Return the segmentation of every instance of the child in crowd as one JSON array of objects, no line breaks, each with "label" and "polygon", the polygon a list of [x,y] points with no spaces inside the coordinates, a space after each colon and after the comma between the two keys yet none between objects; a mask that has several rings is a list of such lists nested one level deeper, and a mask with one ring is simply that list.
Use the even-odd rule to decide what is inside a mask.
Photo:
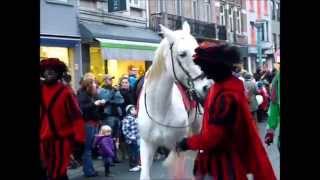
[{"label": "child in crowd", "polygon": [[125,138],[125,140],[128,146],[129,156],[129,167],[130,167],[129,171],[133,172],[135,171],[139,171],[141,167],[140,166],[140,161],[139,142],[139,138],[138,125],[136,120],[137,114],[137,113],[136,109],[134,105],[128,105],[126,108],[126,115],[123,120],[122,130]]},{"label": "child in crowd", "polygon": [[98,151],[98,152],[103,158],[105,169],[105,176],[110,177],[114,176],[110,174],[110,166],[115,155],[114,143],[111,135],[112,131],[112,129],[107,125],[103,125],[100,130],[99,134],[95,136],[94,147],[97,147]]}]

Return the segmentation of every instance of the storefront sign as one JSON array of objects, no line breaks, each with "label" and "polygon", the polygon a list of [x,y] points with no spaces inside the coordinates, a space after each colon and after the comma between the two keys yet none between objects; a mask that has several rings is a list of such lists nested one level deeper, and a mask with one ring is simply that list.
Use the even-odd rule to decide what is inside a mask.
[{"label": "storefront sign", "polygon": [[108,12],[126,11],[124,10],[126,10],[126,0],[108,0]]}]

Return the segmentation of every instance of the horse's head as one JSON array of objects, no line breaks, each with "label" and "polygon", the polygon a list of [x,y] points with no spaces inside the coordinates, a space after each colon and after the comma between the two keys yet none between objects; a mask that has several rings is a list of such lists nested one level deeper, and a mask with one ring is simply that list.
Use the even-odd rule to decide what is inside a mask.
[{"label": "horse's head", "polygon": [[164,51],[165,62],[167,70],[171,72],[172,77],[177,81],[178,81],[189,90],[195,90],[199,98],[204,99],[207,93],[212,82],[211,80],[207,79],[199,67],[193,61],[193,55],[195,54],[195,50],[198,46],[196,39],[191,35],[190,31],[190,27],[188,23],[184,21],[183,25],[182,30],[173,31],[161,25],[160,24],[161,30],[164,36],[164,43],[167,43],[167,47]]}]

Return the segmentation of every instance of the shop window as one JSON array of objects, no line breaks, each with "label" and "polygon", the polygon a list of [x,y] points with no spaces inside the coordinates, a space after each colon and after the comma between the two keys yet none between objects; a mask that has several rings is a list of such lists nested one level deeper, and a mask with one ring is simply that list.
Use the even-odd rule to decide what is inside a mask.
[{"label": "shop window", "polygon": [[74,49],[70,48],[62,47],[53,47],[41,46],[40,49],[40,61],[47,58],[57,58],[65,63],[68,68],[70,75],[71,73],[72,79],[71,83],[72,87],[75,87],[75,83],[74,81],[75,77],[74,60],[74,52],[73,54]]},{"label": "shop window", "polygon": [[102,81],[103,76],[105,73],[105,71],[104,66],[105,68],[103,57],[102,59],[101,49],[98,47],[90,47],[89,51],[90,53],[90,72],[92,72],[96,77],[98,81]]},{"label": "shop window", "polygon": [[109,59],[111,60],[107,60],[106,67],[107,65],[107,73],[115,77],[113,86],[119,83],[119,79],[124,76],[128,76],[129,74],[130,69],[134,69],[135,70],[137,74],[137,78],[141,77],[145,73],[147,65],[149,64],[145,61],[141,60],[140,61],[134,60],[123,60]]}]

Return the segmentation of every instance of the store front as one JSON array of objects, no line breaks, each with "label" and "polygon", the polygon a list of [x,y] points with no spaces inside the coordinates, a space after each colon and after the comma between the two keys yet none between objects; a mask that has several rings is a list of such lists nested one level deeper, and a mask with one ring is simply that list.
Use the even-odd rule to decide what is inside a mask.
[{"label": "store front", "polygon": [[80,70],[80,66],[81,52],[81,47],[80,38],[55,37],[51,37],[41,36],[40,39],[40,61],[46,58],[57,58],[64,62],[67,66],[69,70],[69,72],[72,77],[71,85],[73,89],[77,89],[79,86],[78,84],[80,76],[79,74]]},{"label": "store front", "polygon": [[[114,84],[118,84],[121,77],[129,75],[129,71],[135,71],[137,78],[141,77],[152,63],[154,53],[160,42],[160,37],[155,33],[150,30],[146,29],[137,28],[112,25],[84,23],[80,27],[82,34],[83,42],[87,42],[90,44],[88,49],[89,53],[89,62],[90,68],[86,68],[91,72],[94,73],[99,81],[102,82],[103,74],[109,74],[115,77]],[[101,33],[103,29],[104,34]],[[97,32],[98,28],[100,32]]]}]

